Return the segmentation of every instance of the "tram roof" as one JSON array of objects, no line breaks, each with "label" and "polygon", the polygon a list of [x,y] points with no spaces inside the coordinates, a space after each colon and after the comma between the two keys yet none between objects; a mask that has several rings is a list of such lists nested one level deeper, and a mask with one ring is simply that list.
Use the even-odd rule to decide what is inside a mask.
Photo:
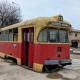
[{"label": "tram roof", "polygon": [[[18,23],[8,26],[5,27],[0,29],[0,31],[1,31],[14,28],[18,27],[27,26],[25,25],[30,25],[41,24],[42,25],[43,23],[43,26],[45,22],[46,24],[50,21],[58,22],[65,23],[70,25],[71,24],[63,19],[64,20],[60,21],[59,22],[58,17],[63,15],[55,15],[57,16],[47,17],[40,17],[29,20],[28,20]],[[34,27],[35,27],[35,26],[34,25]],[[38,26],[37,25],[37,27],[38,27]]]}]

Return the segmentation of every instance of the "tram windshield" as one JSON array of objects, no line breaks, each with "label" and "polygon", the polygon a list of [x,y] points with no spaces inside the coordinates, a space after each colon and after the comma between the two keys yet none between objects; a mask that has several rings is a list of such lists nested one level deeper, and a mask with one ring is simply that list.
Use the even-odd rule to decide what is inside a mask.
[{"label": "tram windshield", "polygon": [[47,29],[48,28],[44,29],[40,32],[40,33],[38,37],[38,41],[41,42],[59,42],[63,43],[68,42],[68,31],[63,30],[51,29],[53,28]]},{"label": "tram windshield", "polygon": [[53,29],[49,29],[49,37],[48,35],[49,39],[49,42],[58,42],[58,30]]},{"label": "tram windshield", "polygon": [[63,30],[59,30],[59,41],[65,43],[63,42],[68,42],[68,32]]}]

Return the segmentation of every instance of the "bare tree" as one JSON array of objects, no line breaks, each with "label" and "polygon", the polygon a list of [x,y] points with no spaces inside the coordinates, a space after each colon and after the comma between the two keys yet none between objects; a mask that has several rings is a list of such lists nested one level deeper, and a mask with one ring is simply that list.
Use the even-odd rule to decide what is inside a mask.
[{"label": "bare tree", "polygon": [[17,23],[21,21],[21,15],[19,7],[14,5],[15,4],[11,4],[7,2],[0,2],[0,27],[4,27]]}]

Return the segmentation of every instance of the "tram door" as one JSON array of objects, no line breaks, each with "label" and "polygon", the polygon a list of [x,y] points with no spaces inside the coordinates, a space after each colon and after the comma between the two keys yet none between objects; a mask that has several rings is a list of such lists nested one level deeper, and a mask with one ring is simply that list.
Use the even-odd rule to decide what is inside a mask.
[{"label": "tram door", "polygon": [[24,65],[32,68],[33,67],[33,63],[34,49],[34,28],[30,28],[26,29],[23,29],[23,51],[22,49],[23,53],[23,61]]},{"label": "tram door", "polygon": [[23,32],[22,38],[23,36],[23,41],[22,48],[23,46],[22,55],[23,57],[22,58],[23,62],[22,60],[23,65],[28,66],[28,61],[29,49],[29,29],[23,29],[22,33]]},{"label": "tram door", "polygon": [[28,61],[28,65],[31,69],[33,67],[33,63],[34,55],[34,28],[29,28],[29,50]]}]

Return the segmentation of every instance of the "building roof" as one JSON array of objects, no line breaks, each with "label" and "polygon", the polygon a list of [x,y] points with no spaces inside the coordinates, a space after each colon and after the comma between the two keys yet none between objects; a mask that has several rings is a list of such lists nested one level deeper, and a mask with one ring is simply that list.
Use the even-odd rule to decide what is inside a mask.
[{"label": "building roof", "polygon": [[76,29],[71,29],[71,32],[80,32],[80,30]]}]

